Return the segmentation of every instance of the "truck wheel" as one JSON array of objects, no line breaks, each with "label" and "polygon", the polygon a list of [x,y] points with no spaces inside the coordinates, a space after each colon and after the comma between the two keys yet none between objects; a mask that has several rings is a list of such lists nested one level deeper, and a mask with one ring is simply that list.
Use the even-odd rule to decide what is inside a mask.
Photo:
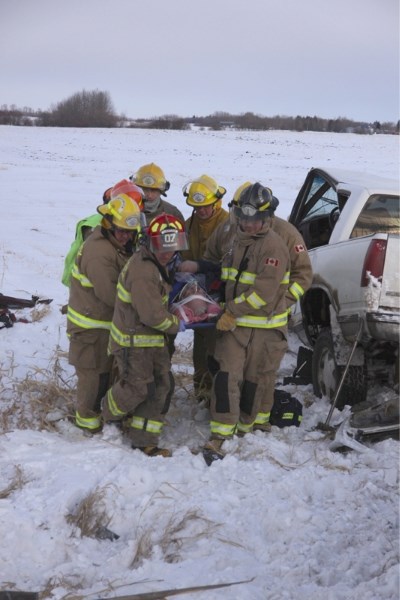
[{"label": "truck wheel", "polygon": [[[332,401],[339,384],[344,368],[343,366],[338,366],[335,359],[334,348],[330,329],[327,328],[322,330],[318,337],[314,348],[312,364],[312,374],[314,393],[320,399],[324,395]],[[366,366],[350,366],[348,371],[336,404],[336,408],[343,409],[345,405],[353,405],[366,400],[367,392]]]}]

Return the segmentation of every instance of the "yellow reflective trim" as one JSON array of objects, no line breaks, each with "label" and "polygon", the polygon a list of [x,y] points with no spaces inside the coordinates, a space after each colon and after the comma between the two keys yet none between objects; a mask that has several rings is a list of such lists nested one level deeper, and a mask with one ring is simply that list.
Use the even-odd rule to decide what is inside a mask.
[{"label": "yellow reflective trim", "polygon": [[119,346],[124,347],[139,347],[143,348],[148,347],[164,347],[165,343],[165,339],[163,335],[159,334],[150,334],[140,335],[130,334],[126,334],[119,330],[114,323],[112,323],[110,336]]},{"label": "yellow reflective trim", "polygon": [[210,423],[210,427],[211,433],[227,437],[231,436],[235,433],[236,429],[236,425],[230,425],[215,421],[211,421]]},{"label": "yellow reflective trim", "polygon": [[236,318],[236,325],[239,326],[257,328],[263,328],[270,329],[285,326],[288,321],[288,314],[286,310],[285,312],[278,315],[274,315],[273,317],[269,318],[258,316],[247,315]]},{"label": "yellow reflective trim", "polygon": [[256,292],[252,292],[246,299],[249,305],[256,309],[260,309],[261,307],[266,305],[266,303]]},{"label": "yellow reflective trim", "polygon": [[224,267],[223,267],[221,271],[221,280],[226,281],[236,281],[236,277],[238,273],[238,270],[234,268]]},{"label": "yellow reflective trim", "polygon": [[84,329],[103,329],[110,330],[111,326],[111,322],[107,321],[103,321],[92,319],[86,316],[79,313],[73,309],[68,305],[67,315],[67,319],[72,323]]},{"label": "yellow reflective trim", "polygon": [[240,275],[238,280],[237,278],[239,271],[235,268],[223,267],[221,271],[221,280],[226,281],[232,281],[250,285],[254,284],[256,277],[256,273],[254,273],[243,271]]},{"label": "yellow reflective trim", "polygon": [[246,272],[245,271],[241,273],[239,280],[240,283],[248,284],[250,285],[254,284],[256,277],[256,273]]},{"label": "yellow reflective trim", "polygon": [[75,418],[76,425],[82,428],[91,429],[96,429],[100,427],[101,425],[101,418],[100,416],[88,418],[85,418],[79,415],[78,411],[76,411]]},{"label": "yellow reflective trim", "polygon": [[242,294],[234,299],[234,303],[237,304],[239,304],[246,301],[246,298],[243,292]]},{"label": "yellow reflective trim", "polygon": [[237,430],[242,433],[248,433],[252,431],[254,423],[247,424],[240,422],[237,425]]},{"label": "yellow reflective trim", "polygon": [[221,272],[221,279],[222,281],[226,281],[229,279],[229,275],[230,269],[226,267],[222,267]]},{"label": "yellow reflective trim", "polygon": [[109,389],[107,393],[107,397],[108,407],[112,415],[117,417],[119,416],[123,416],[127,413],[125,412],[120,410],[117,405],[114,398],[112,393],[112,389]]},{"label": "yellow reflective trim", "polygon": [[116,210],[115,209],[111,204],[108,204],[108,210],[110,214],[118,220],[120,220],[122,219],[122,215]]},{"label": "yellow reflective trim", "polygon": [[117,287],[117,295],[120,300],[125,303],[131,303],[132,297],[130,293],[126,290],[120,282],[118,282]]},{"label": "yellow reflective trim", "polygon": [[[234,268],[223,267],[221,271],[221,280],[226,281],[237,281],[238,270]],[[241,283],[251,285],[255,282],[257,275],[258,274],[250,272],[244,271],[240,274],[238,281]],[[290,277],[290,271],[286,271],[282,280],[280,284],[288,284]]]},{"label": "yellow reflective trim", "polygon": [[165,339],[163,335],[159,335],[155,334],[155,335],[133,335],[134,347],[163,347],[165,344]]},{"label": "yellow reflective trim", "polygon": [[132,336],[127,334],[125,334],[117,328],[115,324],[112,321],[110,335],[113,340],[119,345],[123,347],[130,347],[133,345],[132,342]]},{"label": "yellow reflective trim", "polygon": [[305,294],[304,290],[301,285],[296,282],[294,282],[290,287],[288,291],[289,291],[296,300],[298,300]]},{"label": "yellow reflective trim", "polygon": [[270,412],[266,413],[265,413],[259,412],[261,413],[258,413],[254,422],[254,424],[263,425],[268,424],[270,420]]},{"label": "yellow reflective trim", "polygon": [[[293,411],[292,413],[287,412],[289,413],[284,413],[281,418],[285,420],[293,420],[294,416],[294,415]],[[299,415],[298,418],[299,421],[301,421],[303,416]]]},{"label": "yellow reflective trim", "polygon": [[178,323],[178,319],[175,315],[171,315],[171,319],[167,317],[164,321],[157,325],[154,325],[153,328],[161,331],[165,331],[175,324],[176,326]]},{"label": "yellow reflective trim", "polygon": [[131,420],[130,425],[133,429],[137,429],[151,433],[157,434],[161,434],[163,427],[163,422],[158,421],[154,420],[146,419],[142,417],[133,416]]},{"label": "yellow reflective trim", "polygon": [[71,271],[71,276],[75,278],[82,286],[83,287],[88,287],[93,288],[94,286],[93,285],[87,277],[81,274],[76,264],[74,264]]}]

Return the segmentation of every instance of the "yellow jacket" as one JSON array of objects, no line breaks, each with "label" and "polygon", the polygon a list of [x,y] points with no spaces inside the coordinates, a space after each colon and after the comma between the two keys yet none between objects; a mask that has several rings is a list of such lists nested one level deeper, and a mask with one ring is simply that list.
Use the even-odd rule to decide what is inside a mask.
[{"label": "yellow jacket", "polygon": [[210,218],[206,220],[200,220],[194,211],[192,215],[185,223],[185,229],[188,234],[189,244],[189,250],[182,252],[182,256],[183,260],[197,260],[203,257],[205,250],[207,241],[210,236],[217,227],[228,218],[229,215],[227,211],[221,207],[220,207],[215,210]]}]

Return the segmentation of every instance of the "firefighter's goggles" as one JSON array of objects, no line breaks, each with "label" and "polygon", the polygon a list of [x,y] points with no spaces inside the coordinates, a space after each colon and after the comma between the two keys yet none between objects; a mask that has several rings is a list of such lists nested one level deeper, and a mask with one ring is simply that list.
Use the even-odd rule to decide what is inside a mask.
[{"label": "firefighter's goggles", "polygon": [[265,220],[271,213],[267,210],[260,210],[249,204],[246,204],[242,206],[234,206],[234,213],[236,217],[240,219],[257,220]]},{"label": "firefighter's goggles", "polygon": [[250,205],[242,205],[244,206],[240,207],[240,210],[243,215],[247,217],[254,217],[259,211],[254,207]]}]

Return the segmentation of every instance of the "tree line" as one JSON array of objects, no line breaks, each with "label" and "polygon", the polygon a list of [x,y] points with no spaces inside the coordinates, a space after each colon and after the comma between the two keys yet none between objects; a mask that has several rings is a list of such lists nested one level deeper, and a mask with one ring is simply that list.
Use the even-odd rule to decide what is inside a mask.
[{"label": "tree line", "polygon": [[108,128],[123,127],[181,130],[189,129],[193,125],[214,130],[228,129],[249,130],[276,130],[346,132],[352,132],[362,134],[381,133],[400,134],[400,119],[397,123],[376,121],[372,123],[361,122],[342,117],[327,119],[316,116],[287,116],[277,115],[269,117],[247,112],[236,116],[226,112],[218,112],[205,116],[182,117],[175,115],[165,115],[148,119],[133,119],[116,113],[109,92],[97,90],[88,91],[83,90],[58,103],[46,111],[34,111],[26,106],[21,109],[13,105],[9,107],[3,103],[0,109],[0,124],[21,126],[86,127]]}]

